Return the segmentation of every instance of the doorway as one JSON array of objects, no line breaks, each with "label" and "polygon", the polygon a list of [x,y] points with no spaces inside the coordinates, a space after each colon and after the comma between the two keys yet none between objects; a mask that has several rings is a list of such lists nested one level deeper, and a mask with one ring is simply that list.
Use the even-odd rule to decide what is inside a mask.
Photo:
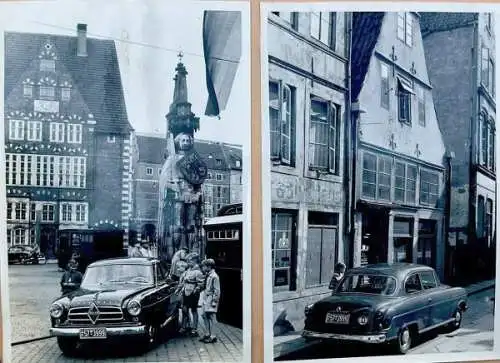
[{"label": "doorway", "polygon": [[384,209],[379,209],[371,208],[361,212],[363,213],[362,220],[362,239],[361,264],[363,265],[387,262],[388,216],[388,212]]}]

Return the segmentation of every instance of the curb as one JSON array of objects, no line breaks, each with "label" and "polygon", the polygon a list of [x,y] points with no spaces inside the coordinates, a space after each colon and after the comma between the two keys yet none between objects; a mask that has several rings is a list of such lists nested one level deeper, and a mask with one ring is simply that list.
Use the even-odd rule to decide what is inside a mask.
[{"label": "curb", "polygon": [[53,338],[56,336],[52,336],[48,335],[50,336],[45,336],[29,339],[15,342],[11,343],[11,346],[15,346],[25,344],[48,339]]},{"label": "curb", "polygon": [[470,290],[471,291],[467,291],[467,295],[470,296],[484,291],[495,287],[495,283],[496,282],[492,281],[490,283],[482,285]]}]

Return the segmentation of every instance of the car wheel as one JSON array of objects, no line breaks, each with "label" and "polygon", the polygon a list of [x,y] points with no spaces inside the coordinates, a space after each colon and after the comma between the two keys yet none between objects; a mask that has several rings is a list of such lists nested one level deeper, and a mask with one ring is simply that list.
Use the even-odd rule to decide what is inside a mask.
[{"label": "car wheel", "polygon": [[414,338],[414,334],[410,328],[408,327],[403,327],[399,332],[395,343],[395,347],[398,353],[402,354],[406,354],[412,346],[412,342]]},{"label": "car wheel", "polygon": [[63,354],[64,355],[70,357],[75,355],[77,346],[78,344],[78,338],[68,337],[57,337],[57,339],[58,345]]},{"label": "car wheel", "polygon": [[463,316],[463,311],[459,308],[457,308],[454,313],[453,315],[453,319],[455,319],[446,326],[448,331],[451,332],[456,330],[460,328]]}]

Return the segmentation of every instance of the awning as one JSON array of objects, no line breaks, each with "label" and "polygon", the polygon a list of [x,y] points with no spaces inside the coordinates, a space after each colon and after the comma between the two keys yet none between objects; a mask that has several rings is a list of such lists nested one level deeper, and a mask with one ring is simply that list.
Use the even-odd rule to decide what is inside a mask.
[{"label": "awning", "polygon": [[415,95],[415,93],[410,83],[405,79],[398,76],[397,75],[398,85],[398,86],[402,88],[405,91],[411,94]]}]

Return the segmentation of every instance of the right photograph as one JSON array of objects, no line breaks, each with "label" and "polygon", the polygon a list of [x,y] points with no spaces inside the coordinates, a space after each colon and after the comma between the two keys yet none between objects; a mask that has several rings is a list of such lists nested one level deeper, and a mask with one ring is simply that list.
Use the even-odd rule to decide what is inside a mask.
[{"label": "right photograph", "polygon": [[496,252],[496,45],[494,11],[476,12],[383,11],[369,12],[332,11],[339,7],[332,3],[319,9],[309,5],[271,9],[271,4],[262,8],[263,92],[264,238],[266,297],[266,335],[271,338],[274,361],[336,358],[386,356],[391,361],[423,354],[449,360],[494,357],[494,329]]}]

